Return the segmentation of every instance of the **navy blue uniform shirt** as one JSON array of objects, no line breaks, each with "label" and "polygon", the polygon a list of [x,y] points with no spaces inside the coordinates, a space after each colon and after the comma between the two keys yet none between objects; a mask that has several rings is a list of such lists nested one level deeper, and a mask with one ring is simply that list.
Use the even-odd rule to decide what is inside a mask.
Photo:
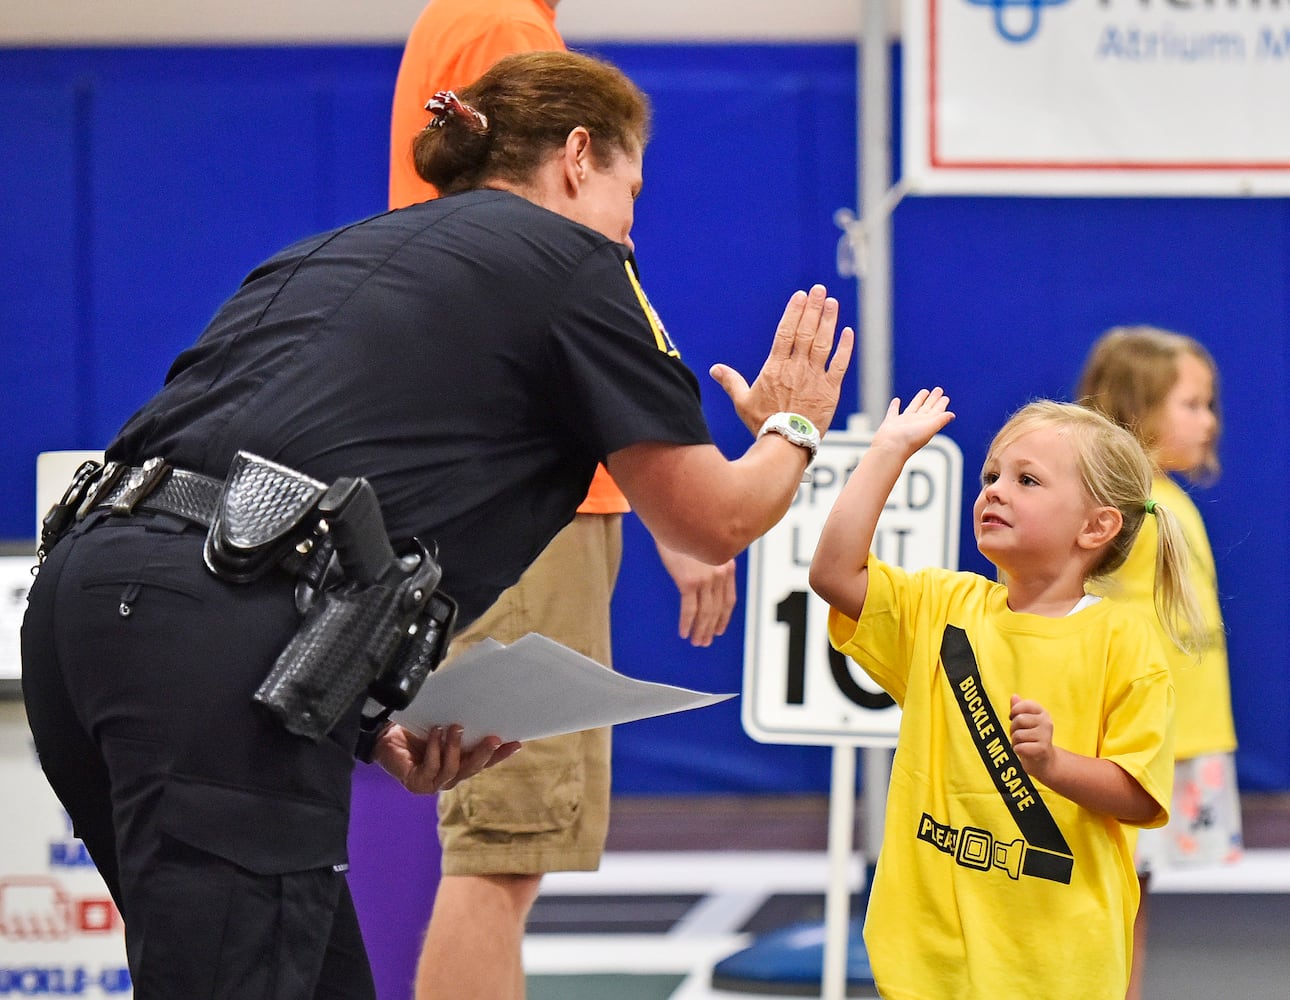
[{"label": "navy blue uniform shirt", "polygon": [[108,449],[109,458],[137,464],[155,454],[180,467],[223,478],[236,451],[245,450],[330,482],[342,476],[365,476],[375,487],[396,550],[414,536],[439,545],[444,589],[460,603],[462,624],[479,615],[574,515],[598,462],[617,449],[646,440],[687,444],[710,442],[694,375],[680,362],[632,276],[628,248],[511,193],[485,189],[417,204],[301,241],[254,269],[192,347],[177,358],[161,391],[131,418]]}]

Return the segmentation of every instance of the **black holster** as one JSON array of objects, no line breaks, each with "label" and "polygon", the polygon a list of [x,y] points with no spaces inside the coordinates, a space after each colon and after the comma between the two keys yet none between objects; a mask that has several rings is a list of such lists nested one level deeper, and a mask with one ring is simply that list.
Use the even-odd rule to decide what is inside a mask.
[{"label": "black holster", "polygon": [[[280,566],[295,570],[309,583],[312,594],[302,624],[253,696],[290,731],[316,741],[322,739],[364,692],[387,709],[405,708],[446,652],[456,614],[456,602],[437,589],[443,572],[431,551],[414,539],[412,551],[397,558],[388,541],[375,492],[365,478],[344,478],[329,486],[282,466],[240,451],[232,466],[206,539],[205,562],[217,576],[235,582],[249,582]],[[317,567],[330,565],[343,573],[341,583],[331,585]]]},{"label": "black holster", "polygon": [[419,553],[400,562],[410,568],[392,573],[388,582],[368,583],[347,582],[318,594],[298,629],[253,697],[275,715],[289,731],[316,740],[323,738],[364,690],[370,698],[391,709],[405,708],[446,652],[457,606],[435,587],[441,570],[423,547]]}]

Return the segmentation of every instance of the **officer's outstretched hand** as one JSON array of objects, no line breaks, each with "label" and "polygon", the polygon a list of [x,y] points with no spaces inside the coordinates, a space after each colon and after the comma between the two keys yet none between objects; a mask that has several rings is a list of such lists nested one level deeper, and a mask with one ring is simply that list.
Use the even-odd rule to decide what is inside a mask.
[{"label": "officer's outstretched hand", "polygon": [[521,748],[521,742],[504,743],[496,736],[485,737],[467,751],[461,747],[462,728],[458,726],[434,727],[424,738],[398,724],[390,724],[378,739],[372,758],[410,791],[417,794],[430,794],[455,787],[460,782],[508,758]]},{"label": "officer's outstretched hand", "polygon": [[766,419],[779,411],[804,415],[823,433],[829,426],[838,402],[843,377],[848,369],[854,346],[854,332],[848,327],[835,336],[839,307],[837,300],[828,296],[823,285],[815,285],[808,291],[797,291],[789,299],[776,330],[771,350],[751,387],[738,372],[724,364],[713,365],[709,372],[730,397],[741,419],[753,434],[757,434]]}]

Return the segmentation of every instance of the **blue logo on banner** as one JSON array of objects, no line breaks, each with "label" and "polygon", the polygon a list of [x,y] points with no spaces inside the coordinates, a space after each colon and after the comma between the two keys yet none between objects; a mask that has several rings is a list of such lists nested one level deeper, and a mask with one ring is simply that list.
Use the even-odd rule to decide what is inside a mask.
[{"label": "blue logo on banner", "polygon": [[[1046,7],[1060,6],[1069,0],[966,0],[969,4],[993,8],[995,27],[1000,36],[1007,41],[1015,43],[1023,43],[1035,36],[1039,30],[1041,10]],[[1021,15],[1007,19],[1016,24],[1020,22],[1021,30],[1017,30],[1005,22],[1005,12],[1014,9],[1025,11]]]},{"label": "blue logo on banner", "polygon": [[128,992],[132,986],[128,969],[107,967],[97,970],[84,966],[42,966],[0,967],[0,997],[17,996],[22,997],[60,995],[82,996],[88,994],[118,994]]}]

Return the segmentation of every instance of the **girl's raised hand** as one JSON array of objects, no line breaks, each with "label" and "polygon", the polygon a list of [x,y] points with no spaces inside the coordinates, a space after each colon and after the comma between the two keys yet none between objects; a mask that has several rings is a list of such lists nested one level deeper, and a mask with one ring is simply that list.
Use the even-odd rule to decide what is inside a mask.
[{"label": "girl's raised hand", "polygon": [[924,389],[918,391],[905,409],[901,411],[899,398],[893,399],[882,422],[874,434],[870,447],[888,447],[900,451],[905,459],[913,455],[954,418],[954,413],[948,410],[949,398],[939,386],[930,390]]}]

